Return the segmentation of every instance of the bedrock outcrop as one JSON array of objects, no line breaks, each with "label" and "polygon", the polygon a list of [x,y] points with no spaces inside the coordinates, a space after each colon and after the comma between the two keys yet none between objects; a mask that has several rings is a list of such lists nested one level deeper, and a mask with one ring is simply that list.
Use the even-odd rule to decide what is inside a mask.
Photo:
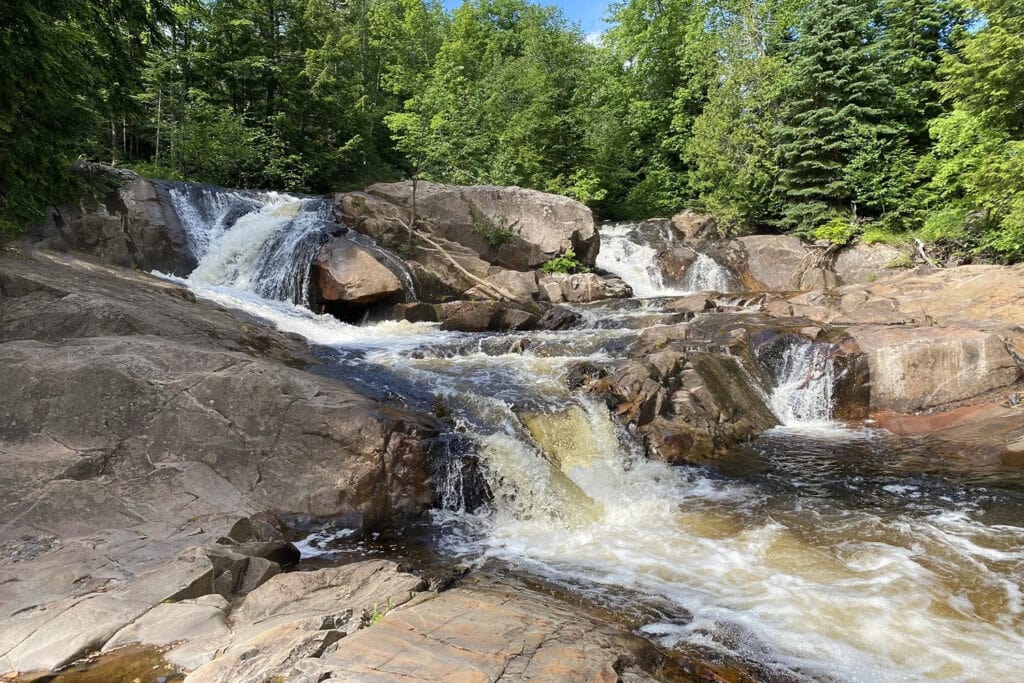
[{"label": "bedrock outcrop", "polygon": [[181,276],[187,275],[196,266],[196,256],[186,231],[172,203],[167,184],[145,179],[130,171],[93,164],[80,164],[74,169],[92,189],[92,195],[86,193],[76,202],[63,204],[49,209],[43,223],[30,229],[25,240],[56,249],[71,249],[92,255],[109,263],[149,271],[155,270]]},{"label": "bedrock outcrop", "polygon": [[[227,548],[209,547],[229,536],[241,518],[272,512],[311,518],[338,517],[350,525],[370,528],[422,513],[432,502],[427,451],[434,426],[418,416],[374,403],[342,383],[300,370],[316,362],[302,341],[269,329],[244,316],[196,299],[186,289],[137,272],[67,255],[1,253],[0,264],[0,517],[0,672],[51,669],[105,644],[115,633],[166,599],[192,599],[215,593],[225,597],[251,589],[279,571],[284,556],[260,543],[288,547],[280,537],[249,536]],[[219,609],[217,604],[200,604],[195,610]]]},{"label": "bedrock outcrop", "polygon": [[1022,377],[1020,360],[1024,345],[1024,267],[963,266],[949,269],[918,268],[877,282],[841,287],[829,292],[809,292],[782,297],[766,304],[765,310],[769,315],[805,317],[824,324],[844,327],[868,358],[872,383],[871,404],[873,410],[906,413],[956,407],[965,402],[984,402],[998,392],[1009,393]]},{"label": "bedrock outcrop", "polygon": [[868,244],[860,242],[841,247],[826,242],[812,243],[791,235],[754,235],[722,240],[718,234],[715,220],[709,215],[688,211],[676,215],[669,222],[679,240],[680,248],[669,249],[660,255],[661,262],[677,281],[682,281],[686,270],[693,261],[693,250],[712,256],[732,273],[746,291],[796,291],[823,290],[850,284],[864,284],[884,279],[902,272],[900,264],[908,260],[908,250],[884,244]]}]

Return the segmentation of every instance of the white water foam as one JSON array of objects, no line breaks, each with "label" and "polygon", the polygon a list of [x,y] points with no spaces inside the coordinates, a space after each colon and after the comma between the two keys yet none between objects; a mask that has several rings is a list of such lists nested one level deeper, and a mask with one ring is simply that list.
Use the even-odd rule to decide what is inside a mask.
[{"label": "white water foam", "polygon": [[731,291],[731,279],[727,270],[710,257],[698,252],[695,260],[686,271],[684,282],[684,288],[697,292],[704,291],[727,292]]},{"label": "white water foam", "polygon": [[645,460],[629,437],[615,428],[603,407],[589,404],[584,406],[600,448],[593,460],[561,474],[514,432],[480,437],[480,456],[496,498],[490,511],[475,516],[438,514],[451,527],[469,524],[469,533],[448,536],[455,549],[471,557],[496,558],[581,589],[612,597],[624,591],[667,601],[660,609],[680,614],[679,622],[649,624],[643,631],[669,645],[707,646],[723,654],[757,662],[777,675],[807,680],[870,681],[921,680],[1013,680],[1024,663],[1024,625],[1020,616],[1021,574],[1024,564],[1024,528],[991,529],[965,515],[897,516],[885,519],[868,511],[773,506],[766,515],[762,493],[752,487]]}]

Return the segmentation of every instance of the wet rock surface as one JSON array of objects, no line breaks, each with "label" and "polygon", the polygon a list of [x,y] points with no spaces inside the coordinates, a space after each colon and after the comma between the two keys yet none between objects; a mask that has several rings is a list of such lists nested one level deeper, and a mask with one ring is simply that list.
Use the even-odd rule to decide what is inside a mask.
[{"label": "wet rock surface", "polygon": [[650,454],[671,463],[697,462],[724,452],[735,443],[748,439],[778,424],[778,420],[766,404],[764,394],[758,392],[753,384],[757,381],[736,357],[714,348],[709,337],[684,324],[654,328],[627,352],[633,358],[593,376],[593,370],[583,369],[588,391],[603,398],[615,415],[642,435]]}]

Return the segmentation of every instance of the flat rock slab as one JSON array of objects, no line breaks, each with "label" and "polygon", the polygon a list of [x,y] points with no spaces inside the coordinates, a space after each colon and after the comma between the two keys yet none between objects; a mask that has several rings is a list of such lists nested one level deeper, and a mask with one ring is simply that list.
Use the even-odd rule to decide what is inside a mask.
[{"label": "flat rock slab", "polygon": [[345,638],[325,654],[315,671],[321,680],[372,681],[467,681],[480,682],[529,680],[538,681],[620,681],[620,672],[629,672],[632,680],[649,680],[637,665],[643,650],[651,646],[616,627],[599,623],[553,599],[494,581],[449,590],[436,596],[426,596],[388,614],[380,623]]}]

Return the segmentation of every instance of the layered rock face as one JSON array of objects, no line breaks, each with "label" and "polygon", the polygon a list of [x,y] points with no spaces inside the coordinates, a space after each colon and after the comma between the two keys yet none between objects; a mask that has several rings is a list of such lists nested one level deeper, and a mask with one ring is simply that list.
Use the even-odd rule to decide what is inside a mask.
[{"label": "layered rock face", "polygon": [[[640,639],[511,582],[477,580],[438,594],[427,590],[424,582],[386,561],[371,561],[313,572],[277,576],[241,600],[231,612],[227,623],[214,622],[215,640],[201,642],[209,662],[192,670],[185,681],[200,683],[232,683],[239,680],[390,680],[437,681],[451,679],[487,681],[512,680],[589,681],[656,680],[646,668],[659,659],[654,648]],[[187,665],[198,660],[194,646],[190,643],[169,652],[171,660]]]}]

